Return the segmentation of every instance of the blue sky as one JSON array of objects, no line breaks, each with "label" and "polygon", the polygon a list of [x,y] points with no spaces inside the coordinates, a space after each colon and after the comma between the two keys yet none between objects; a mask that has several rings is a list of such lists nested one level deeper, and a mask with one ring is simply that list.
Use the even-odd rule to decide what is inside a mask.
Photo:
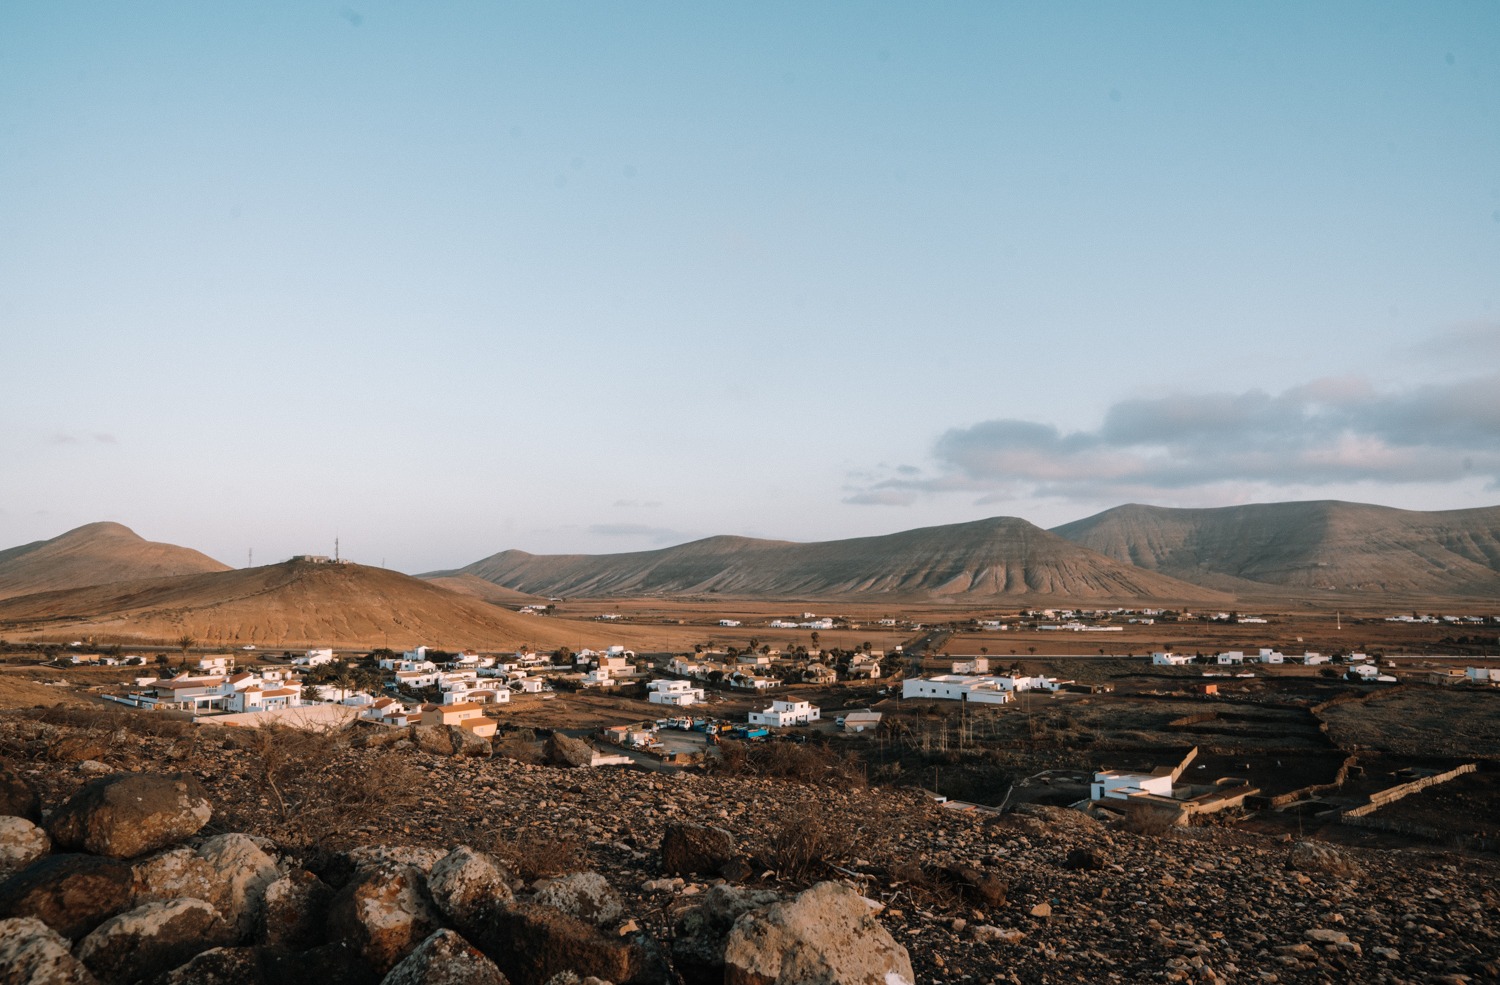
[{"label": "blue sky", "polygon": [[104,518],[238,564],[342,546],[353,559],[414,571],[458,565],[511,546],[539,552],[640,550],[718,532],[818,541],[1005,513],[1052,526],[1128,500],[1181,506],[1334,497],[1424,510],[1500,503],[1500,8],[1492,4],[394,4],[58,4],[0,7],[0,353],[0,547]]}]

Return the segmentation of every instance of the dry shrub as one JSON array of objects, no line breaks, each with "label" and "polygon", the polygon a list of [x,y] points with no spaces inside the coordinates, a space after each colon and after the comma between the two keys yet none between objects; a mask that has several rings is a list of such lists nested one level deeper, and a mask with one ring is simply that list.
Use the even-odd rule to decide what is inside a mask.
[{"label": "dry shrub", "polygon": [[405,757],[391,750],[364,752],[352,749],[345,735],[272,726],[265,726],[237,733],[232,740],[250,754],[249,780],[266,789],[278,819],[278,840],[291,845],[309,846],[347,835],[355,828],[375,823],[392,809],[411,804],[421,781]]},{"label": "dry shrub", "polygon": [[593,867],[579,838],[571,836],[553,836],[529,832],[512,837],[497,833],[490,847],[490,853],[501,860],[509,870],[528,882],[588,870]]},{"label": "dry shrub", "polygon": [[763,861],[783,880],[799,883],[808,882],[823,874],[829,864],[835,864],[844,859],[852,847],[841,833],[834,830],[826,817],[814,810],[805,809],[788,816],[770,829]]},{"label": "dry shrub", "polygon": [[1171,811],[1141,806],[1128,809],[1122,823],[1123,830],[1140,835],[1155,837],[1165,836],[1177,826],[1177,815]]},{"label": "dry shrub", "polygon": [[727,741],[720,746],[718,768],[735,775],[778,778],[808,783],[835,783],[844,787],[863,788],[866,784],[864,766],[857,757],[842,754],[827,746],[786,742],[750,743]]}]

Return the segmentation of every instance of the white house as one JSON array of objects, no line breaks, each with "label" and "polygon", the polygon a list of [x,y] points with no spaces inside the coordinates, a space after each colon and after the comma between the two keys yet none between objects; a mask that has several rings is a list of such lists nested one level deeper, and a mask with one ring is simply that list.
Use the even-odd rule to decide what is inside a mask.
[{"label": "white house", "polygon": [[1264,664],[1284,664],[1285,660],[1284,654],[1271,648],[1264,648],[1259,648],[1257,659]]},{"label": "white house", "polygon": [[951,674],[986,674],[989,669],[989,661],[987,657],[965,657],[951,661]]},{"label": "white house", "polygon": [[418,646],[412,650],[403,652],[402,659],[409,661],[425,661],[428,659],[427,655],[430,648],[424,645]]},{"label": "white house", "polygon": [[724,618],[717,621],[719,626],[732,628],[741,626],[741,620]]},{"label": "white house", "polygon": [[767,710],[758,712],[752,710],[748,715],[749,724],[776,727],[807,724],[820,719],[820,709],[806,701],[793,701],[775,700]]},{"label": "white house", "polygon": [[613,687],[620,683],[611,677],[611,672],[606,668],[600,667],[589,671],[584,676],[581,683],[583,687]]},{"label": "white house", "polygon": [[1239,665],[1244,663],[1245,659],[1245,654],[1241,651],[1228,651],[1217,654],[1216,661],[1219,665]]},{"label": "white house", "polygon": [[1310,666],[1325,664],[1330,662],[1331,658],[1329,656],[1310,651],[1305,653],[1302,659],[1303,664]]},{"label": "white house", "polygon": [[847,713],[843,716],[842,725],[843,730],[847,732],[861,732],[879,727],[882,717],[882,713],[873,711],[856,711]]},{"label": "white house", "polygon": [[753,675],[741,672],[735,672],[729,679],[732,687],[750,690],[763,690],[781,686],[782,682],[778,679]]},{"label": "white house", "polygon": [[1011,688],[1001,687],[997,678],[953,675],[939,675],[929,678],[911,678],[903,682],[902,698],[958,700],[974,703],[1005,704],[1011,700]]},{"label": "white house", "polygon": [[513,690],[518,690],[522,693],[529,694],[534,694],[541,693],[544,687],[544,683],[542,679],[538,677],[526,677],[511,681],[508,686]]},{"label": "white house", "polygon": [[333,662],[333,650],[329,648],[316,648],[307,650],[303,655],[293,659],[294,665],[313,667]]},{"label": "white house", "polygon": [[687,681],[671,679],[652,680],[648,685],[648,699],[649,703],[679,706],[687,706],[703,702],[705,698],[705,689],[695,688]]},{"label": "white house", "polygon": [[1170,652],[1152,652],[1152,665],[1167,666],[1181,666],[1191,664],[1194,658],[1184,654],[1180,655]]},{"label": "white house", "polygon": [[1149,774],[1126,771],[1109,770],[1095,773],[1091,787],[1091,800],[1114,799],[1126,800],[1131,797],[1146,794],[1164,797],[1172,797],[1173,778],[1170,772],[1159,774]]},{"label": "white house", "polygon": [[231,655],[208,655],[199,658],[197,662],[197,671],[208,674],[228,674],[233,668],[235,658]]},{"label": "white house", "polygon": [[1471,684],[1488,684],[1495,685],[1500,684],[1500,668],[1480,667],[1466,667],[1464,674],[1465,680]]},{"label": "white house", "polygon": [[438,685],[440,676],[436,669],[431,670],[399,670],[395,672],[396,681],[402,686],[413,688],[420,688]]},{"label": "white house", "polygon": [[1381,674],[1376,666],[1369,664],[1360,664],[1349,667],[1345,675],[1347,679],[1369,683],[1373,682],[1390,683],[1395,683],[1398,679],[1391,675]]}]

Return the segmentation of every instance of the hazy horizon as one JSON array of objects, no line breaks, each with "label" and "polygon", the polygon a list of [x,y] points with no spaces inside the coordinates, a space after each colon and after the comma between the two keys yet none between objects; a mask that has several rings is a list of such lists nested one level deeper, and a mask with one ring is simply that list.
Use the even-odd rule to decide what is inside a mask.
[{"label": "hazy horizon", "polygon": [[0,8],[0,306],[9,372],[0,407],[0,549],[108,518],[232,564],[328,551],[410,572],[457,567],[509,546],[537,553],[618,553],[728,534],[817,542],[1011,514],[1048,528],[1130,501],[1180,508],[1328,498],[1431,511],[1500,503],[1500,62],[1500,6],[1392,3],[1252,6],[797,5],[212,7],[160,2],[131,8],[37,4]]}]

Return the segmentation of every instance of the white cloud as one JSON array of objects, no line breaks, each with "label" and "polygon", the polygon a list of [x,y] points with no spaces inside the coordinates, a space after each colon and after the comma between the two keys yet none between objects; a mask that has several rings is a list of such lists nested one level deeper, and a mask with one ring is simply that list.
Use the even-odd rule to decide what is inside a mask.
[{"label": "white cloud", "polygon": [[917,476],[884,469],[883,477],[856,481],[844,502],[873,505],[909,505],[922,493],[975,492],[986,502],[1026,495],[1073,500],[1117,499],[1238,483],[1300,488],[1367,483],[1406,484],[1456,483],[1481,478],[1500,489],[1500,378],[1500,374],[1384,392],[1360,377],[1318,379],[1277,394],[1263,392],[1179,394],[1123,400],[1110,407],[1096,429],[1068,432],[1043,422],[1000,418],[946,431],[933,443],[933,466]]}]

